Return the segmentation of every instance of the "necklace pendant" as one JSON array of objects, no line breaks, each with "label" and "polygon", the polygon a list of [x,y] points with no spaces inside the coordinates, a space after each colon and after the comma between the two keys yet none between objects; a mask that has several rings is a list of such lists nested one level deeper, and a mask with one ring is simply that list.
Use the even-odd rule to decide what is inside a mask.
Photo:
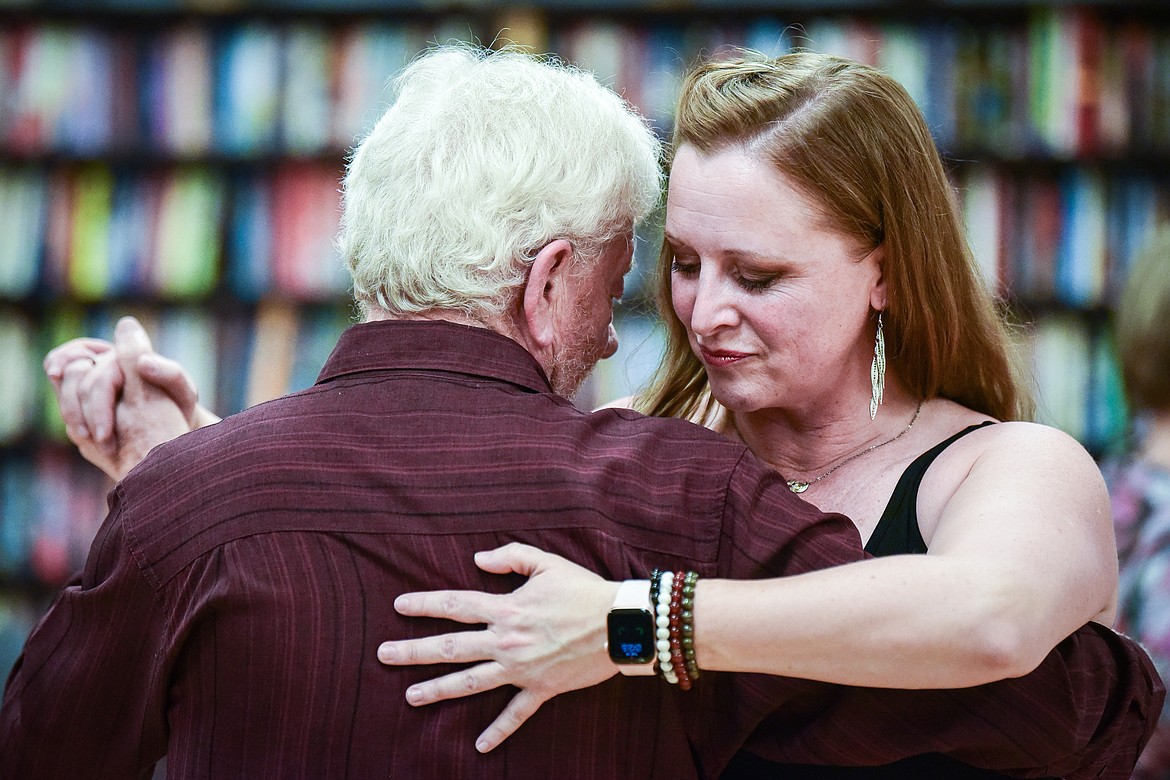
[{"label": "necklace pendant", "polygon": [[809,482],[803,482],[796,480],[786,480],[786,483],[791,492],[798,494],[805,492],[809,488],[810,484]]}]

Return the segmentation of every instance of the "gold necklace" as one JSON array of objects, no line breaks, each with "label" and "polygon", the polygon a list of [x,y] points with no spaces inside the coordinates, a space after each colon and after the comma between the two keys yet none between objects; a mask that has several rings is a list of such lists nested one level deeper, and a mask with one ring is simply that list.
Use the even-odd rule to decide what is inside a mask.
[{"label": "gold necklace", "polygon": [[914,415],[908,425],[892,438],[869,447],[849,457],[837,464],[821,475],[808,481],[786,480],[786,484],[793,493],[803,493],[813,484],[827,477],[844,465],[879,448],[892,443],[900,438],[909,431],[917,420],[922,407],[922,402],[920,401]]}]

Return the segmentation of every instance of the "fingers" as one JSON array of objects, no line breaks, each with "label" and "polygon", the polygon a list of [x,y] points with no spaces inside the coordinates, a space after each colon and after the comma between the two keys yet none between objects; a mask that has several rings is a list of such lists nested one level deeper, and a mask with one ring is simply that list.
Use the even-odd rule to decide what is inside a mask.
[{"label": "fingers", "polygon": [[406,693],[406,700],[413,706],[422,706],[440,701],[469,696],[491,690],[508,683],[501,665],[495,662],[487,662],[473,667],[410,686]]},{"label": "fingers", "polygon": [[469,631],[405,640],[383,642],[378,649],[378,660],[387,665],[410,665],[444,663],[464,663],[492,659],[487,631]]},{"label": "fingers", "polygon": [[484,593],[476,591],[431,591],[402,594],[394,600],[394,610],[403,615],[445,618],[465,623],[491,623],[495,618],[497,597],[493,594]]},{"label": "fingers", "polygon": [[146,393],[144,382],[138,370],[138,363],[140,356],[151,353],[152,349],[150,339],[138,321],[132,317],[122,317],[118,322],[115,329],[115,348],[119,365],[124,376],[123,397],[133,403],[142,401]]},{"label": "fingers", "polygon": [[483,571],[500,574],[515,573],[530,576],[547,564],[560,558],[530,545],[514,542],[490,551],[476,553],[475,558],[476,565]]},{"label": "fingers", "polygon": [[123,383],[123,374],[113,352],[106,352],[98,357],[91,368],[78,384],[78,400],[85,422],[95,441],[105,449],[114,437],[114,424],[115,408]]},{"label": "fingers", "polygon": [[487,753],[499,745],[510,736],[539,709],[545,700],[528,688],[514,696],[505,709],[479,737],[476,742],[476,749],[482,753]]},{"label": "fingers", "polygon": [[60,413],[65,424],[67,433],[71,441],[88,440],[91,435],[85,422],[84,415],[78,393],[78,389],[83,379],[95,365],[92,357],[87,355],[75,358],[61,367],[58,379],[54,383]]},{"label": "fingers", "polygon": [[139,354],[136,365],[139,375],[146,381],[160,388],[170,397],[189,420],[193,417],[198,398],[198,393],[194,382],[178,362],[164,357],[153,352]]},{"label": "fingers", "polygon": [[60,379],[54,385],[60,412],[70,439],[79,445],[91,439],[101,443],[107,442],[112,438],[114,408],[122,383],[122,373],[111,351],[107,350],[94,357],[75,358],[64,366]]},{"label": "fingers", "polygon": [[43,362],[43,367],[48,377],[55,385],[59,383],[63,377],[66,366],[77,359],[92,359],[101,354],[112,350],[113,346],[110,342],[101,339],[85,338],[77,338],[66,342],[52,349],[46,356]]}]

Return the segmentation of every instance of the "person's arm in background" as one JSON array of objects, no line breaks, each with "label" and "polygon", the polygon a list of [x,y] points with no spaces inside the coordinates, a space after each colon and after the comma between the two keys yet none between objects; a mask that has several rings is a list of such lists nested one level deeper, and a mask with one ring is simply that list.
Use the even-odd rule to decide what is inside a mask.
[{"label": "person's arm in background", "polygon": [[[1138,592],[1131,597],[1140,607],[1129,618],[1126,627],[1132,634],[1134,639],[1150,650],[1163,680],[1170,678],[1170,577],[1170,545],[1165,545],[1144,557]],[[1133,775],[1134,780],[1160,780],[1170,775],[1170,720],[1164,708],[1161,721],[1140,758]],[[1170,527],[1170,516],[1163,522]]]},{"label": "person's arm in background", "polygon": [[[1170,469],[1170,423],[1162,432],[1165,436],[1165,449],[1150,460],[1124,458],[1107,463],[1104,469],[1110,487],[1121,555],[1121,606],[1117,626],[1148,649],[1164,680],[1170,679],[1170,490],[1170,478],[1159,479],[1163,469]],[[1170,715],[1164,708],[1161,721],[1140,759],[1133,775],[1134,780],[1159,780],[1170,776]]]},{"label": "person's arm in background", "polygon": [[[52,385],[68,436],[84,457],[117,482],[154,447],[179,435],[219,421],[218,417],[197,403],[197,390],[189,376],[178,363],[156,354],[144,329],[133,317],[124,317],[117,324],[114,343],[92,338],[73,339],[51,350],[44,360],[44,369]],[[127,378],[132,374],[143,379],[142,403],[136,406],[133,420],[117,420],[118,406]]]}]

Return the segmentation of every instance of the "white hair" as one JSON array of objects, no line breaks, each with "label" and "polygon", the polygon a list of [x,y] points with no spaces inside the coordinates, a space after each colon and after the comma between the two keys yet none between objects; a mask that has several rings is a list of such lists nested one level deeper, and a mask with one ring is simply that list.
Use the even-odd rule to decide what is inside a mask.
[{"label": "white hair", "polygon": [[339,245],[354,282],[354,296],[367,315],[377,308],[398,316],[433,310],[457,310],[476,317],[501,314],[523,282],[533,255],[554,238],[569,239],[587,263],[601,254],[602,244],[627,231],[653,208],[661,194],[660,142],[640,117],[613,92],[600,85],[592,75],[551,59],[542,60],[515,50],[495,51],[463,45],[432,48],[409,65],[395,82],[396,99],[355,152],[344,181],[344,205]]}]

